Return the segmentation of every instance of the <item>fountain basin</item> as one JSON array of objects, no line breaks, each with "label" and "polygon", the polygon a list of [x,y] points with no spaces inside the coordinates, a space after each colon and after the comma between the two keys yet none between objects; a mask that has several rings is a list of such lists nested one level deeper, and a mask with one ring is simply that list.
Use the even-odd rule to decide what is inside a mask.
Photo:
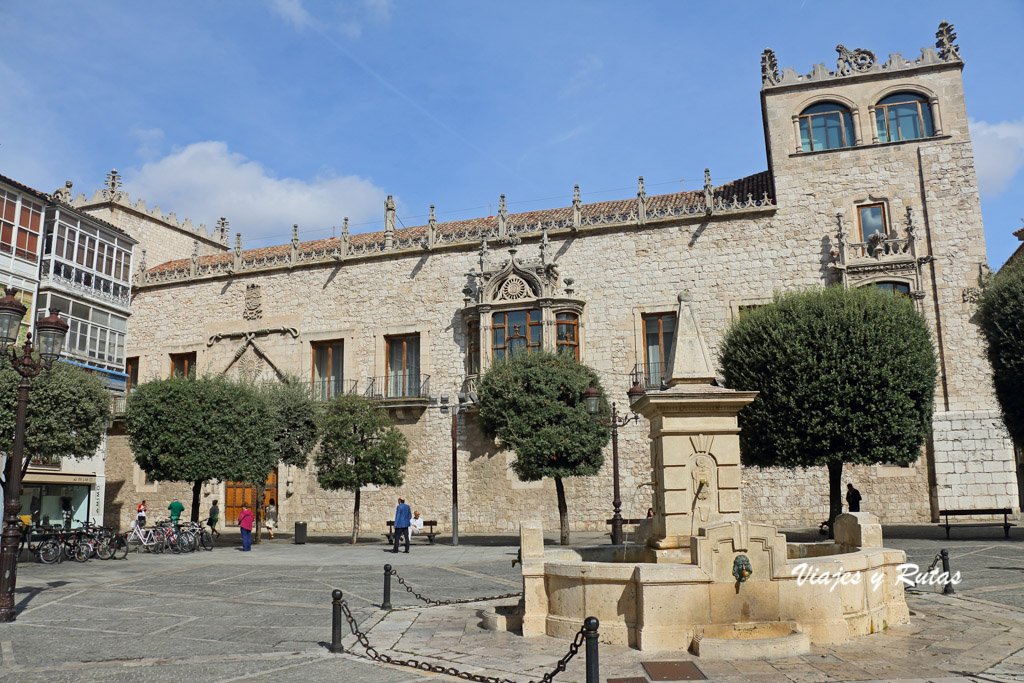
[{"label": "fountain basin", "polygon": [[808,653],[810,649],[810,637],[800,630],[797,622],[787,621],[774,622],[738,623],[727,625],[711,625],[698,629],[693,639],[692,649],[695,654],[705,659],[765,659],[796,656]]}]

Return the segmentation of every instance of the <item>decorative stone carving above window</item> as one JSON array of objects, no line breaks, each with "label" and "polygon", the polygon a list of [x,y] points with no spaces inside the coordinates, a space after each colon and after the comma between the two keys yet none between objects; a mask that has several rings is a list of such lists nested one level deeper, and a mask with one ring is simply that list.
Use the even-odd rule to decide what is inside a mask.
[{"label": "decorative stone carving above window", "polygon": [[247,320],[257,320],[263,318],[262,305],[262,293],[261,286],[256,283],[251,283],[247,285],[244,296],[244,303],[243,318]]},{"label": "decorative stone carving above window", "polygon": [[509,275],[503,282],[495,299],[501,301],[519,301],[530,297],[533,293],[527,283],[522,278],[515,275]]}]

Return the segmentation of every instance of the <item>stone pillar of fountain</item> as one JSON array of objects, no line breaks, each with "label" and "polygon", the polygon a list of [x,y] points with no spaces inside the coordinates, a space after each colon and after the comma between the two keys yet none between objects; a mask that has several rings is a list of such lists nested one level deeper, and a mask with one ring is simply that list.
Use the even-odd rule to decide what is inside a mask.
[{"label": "stone pillar of fountain", "polygon": [[650,427],[655,519],[648,543],[650,560],[658,562],[690,562],[690,538],[707,526],[721,522],[742,521],[740,454],[737,413],[756,398],[757,392],[729,390],[716,385],[709,353],[694,313],[690,293],[680,293],[676,333],[670,357],[665,389],[647,391],[632,404],[632,409],[649,419]]}]

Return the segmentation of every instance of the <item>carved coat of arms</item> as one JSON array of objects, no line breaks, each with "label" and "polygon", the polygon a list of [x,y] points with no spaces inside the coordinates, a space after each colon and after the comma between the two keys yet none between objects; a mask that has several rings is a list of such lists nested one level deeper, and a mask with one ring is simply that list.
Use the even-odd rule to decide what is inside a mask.
[{"label": "carved coat of arms", "polygon": [[256,320],[262,318],[263,314],[262,309],[262,291],[260,285],[256,283],[252,283],[246,286],[244,297],[244,303],[243,318],[247,320]]}]

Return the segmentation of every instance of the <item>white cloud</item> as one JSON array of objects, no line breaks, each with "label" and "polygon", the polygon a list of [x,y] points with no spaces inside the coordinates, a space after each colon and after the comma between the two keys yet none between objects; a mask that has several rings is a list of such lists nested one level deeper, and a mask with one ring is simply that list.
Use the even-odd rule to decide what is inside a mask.
[{"label": "white cloud", "polygon": [[295,28],[300,30],[314,25],[313,17],[309,13],[302,5],[302,0],[271,0],[271,7],[272,10]]},{"label": "white cloud", "polygon": [[[230,221],[230,233],[242,232],[244,247],[287,243],[293,223],[299,223],[301,240],[328,238],[334,225],[340,233],[343,216],[348,216],[353,224],[369,221],[383,222],[383,205],[386,193],[368,180],[354,176],[318,177],[308,181],[292,178],[277,178],[259,163],[229,150],[226,143],[218,141],[197,142],[137,169],[125,170],[125,188],[133,199],[144,198],[149,209],[158,204],[164,212],[174,211],[179,219],[191,218],[194,224],[205,223],[210,229],[222,214]],[[375,228],[368,226],[362,229],[352,227],[353,233]]]},{"label": "white cloud", "polygon": [[970,119],[969,124],[975,158],[976,169],[980,193],[987,196],[995,196],[1005,190],[1013,178],[1024,165],[1024,119],[991,123]]},{"label": "white cloud", "polygon": [[144,129],[140,128],[135,128],[130,131],[130,135],[138,141],[137,155],[142,159],[147,161],[157,158],[161,152],[160,147],[164,137],[164,131],[159,128]]}]

